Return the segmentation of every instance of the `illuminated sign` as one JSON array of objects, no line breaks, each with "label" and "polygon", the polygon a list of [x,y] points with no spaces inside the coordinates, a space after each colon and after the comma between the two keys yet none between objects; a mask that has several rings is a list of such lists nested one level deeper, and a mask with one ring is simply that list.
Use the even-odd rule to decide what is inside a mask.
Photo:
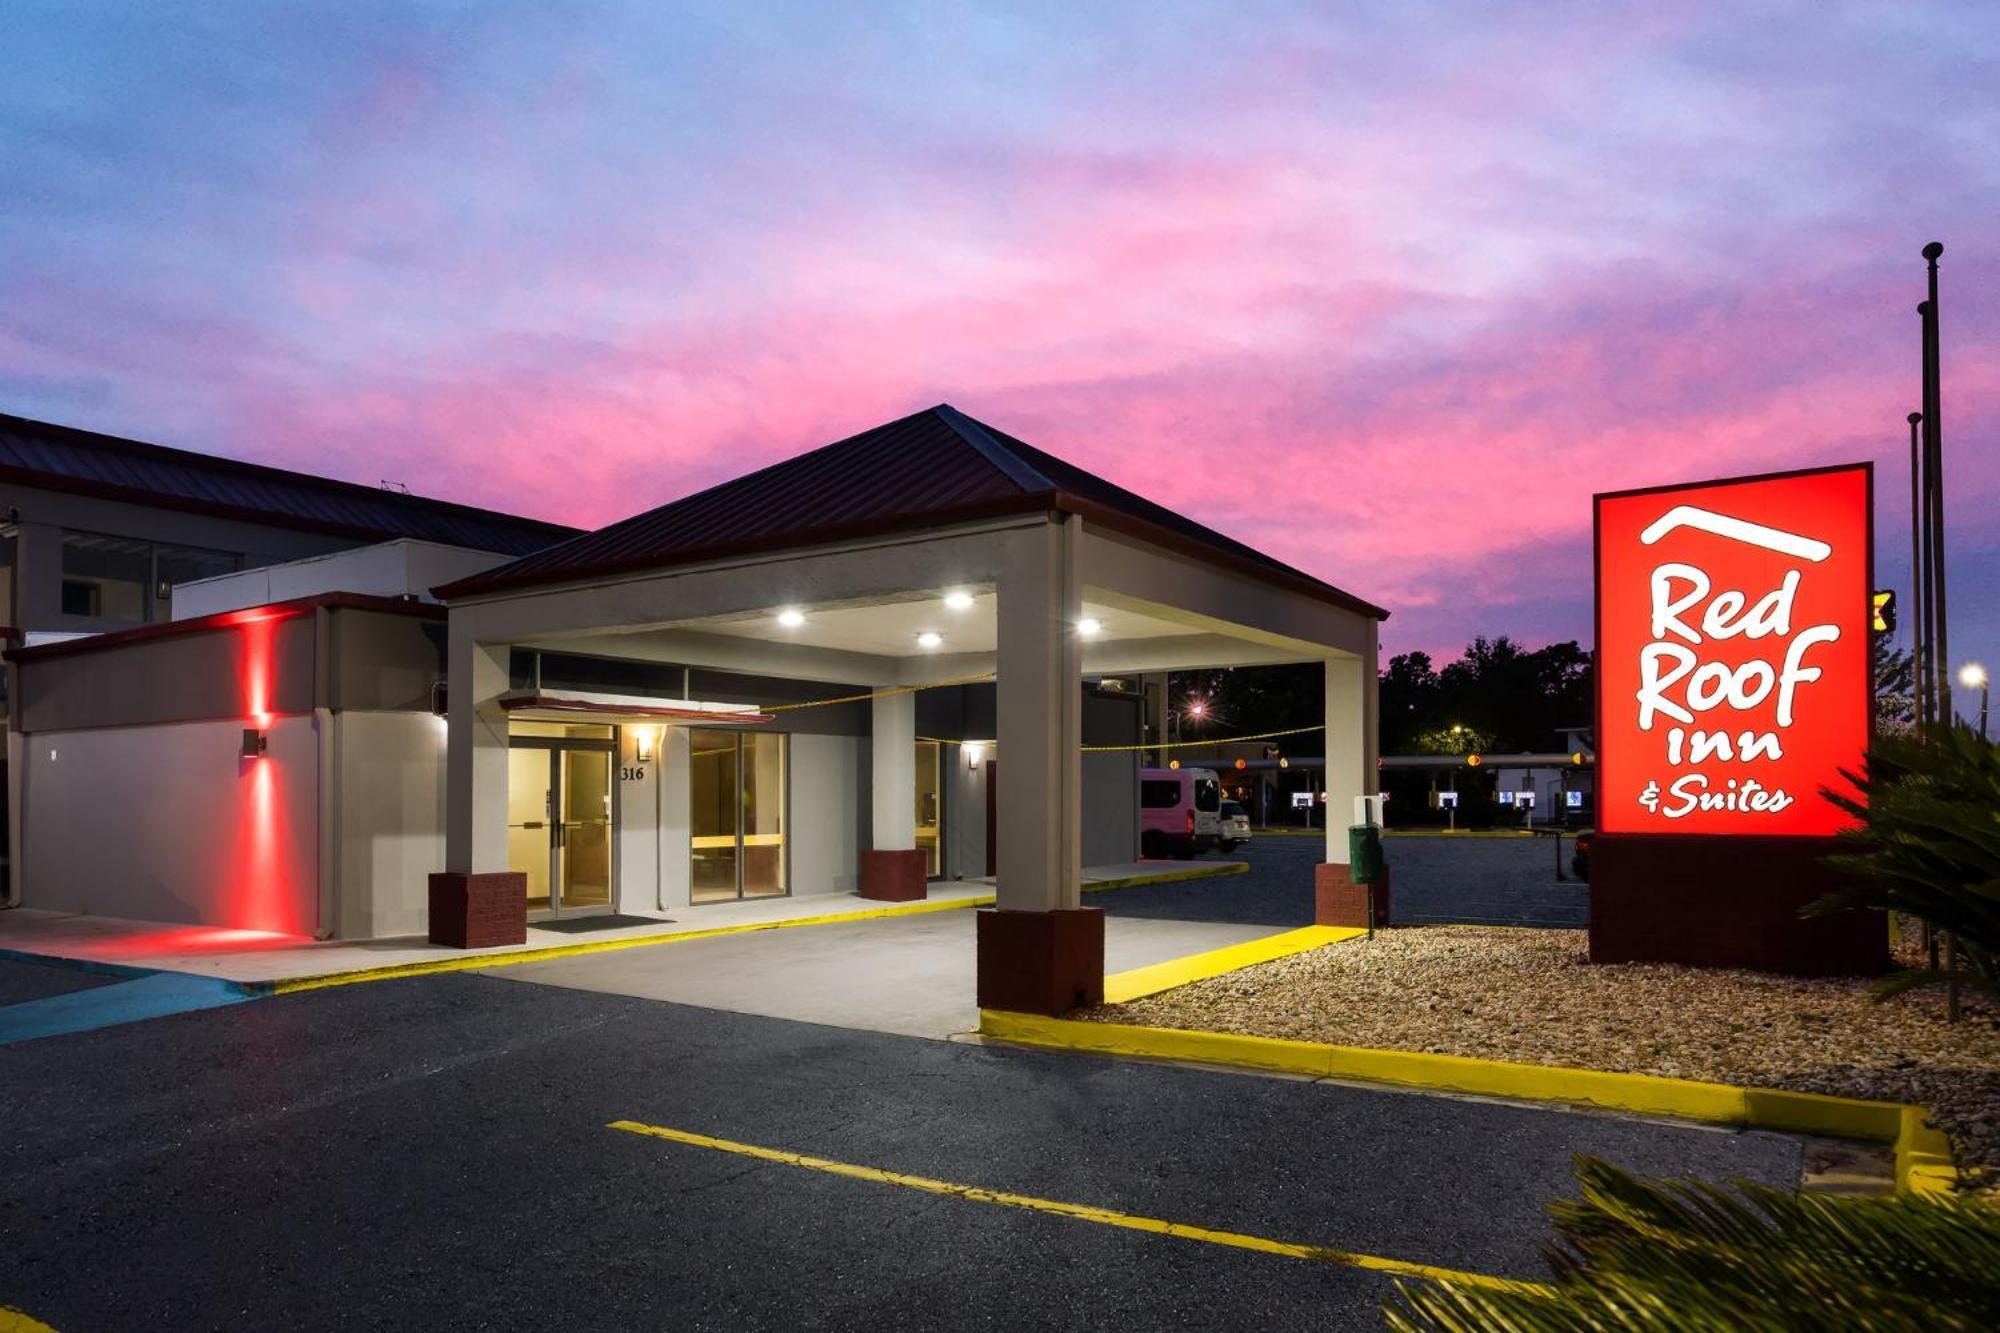
[{"label": "illuminated sign", "polygon": [[1870,736],[1872,472],[1866,464],[1597,496],[1598,828],[1608,833],[1824,836],[1853,822],[1819,794],[1824,786],[1847,788],[1838,771],[1858,771]]}]

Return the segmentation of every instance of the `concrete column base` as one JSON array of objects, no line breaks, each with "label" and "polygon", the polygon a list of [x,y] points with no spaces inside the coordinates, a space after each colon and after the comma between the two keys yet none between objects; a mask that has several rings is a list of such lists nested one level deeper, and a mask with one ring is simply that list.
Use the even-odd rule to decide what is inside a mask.
[{"label": "concrete column base", "polygon": [[1803,976],[1878,974],[1890,966],[1887,925],[1879,911],[1852,911],[1801,919],[1799,909],[1843,886],[1843,879],[1823,862],[1826,854],[1846,850],[1835,838],[1709,837],[1598,834],[1591,846],[1589,956],[1592,963],[1662,962],[1698,966],[1746,968]]},{"label": "concrete column base", "polygon": [[917,901],[927,898],[927,855],[922,849],[901,849],[881,850],[869,849],[861,853],[858,895],[863,898],[891,902]]},{"label": "concrete column base", "polygon": [[1359,885],[1352,880],[1348,864],[1316,863],[1314,876],[1315,904],[1315,925],[1367,928],[1370,924],[1369,913],[1370,895],[1373,900],[1373,926],[1379,929],[1389,926],[1390,896],[1390,869],[1385,863],[1380,877],[1371,885]]},{"label": "concrete column base", "polygon": [[977,912],[977,1004],[982,1008],[1052,1016],[1102,1002],[1104,975],[1104,921],[1102,908],[1081,908],[1042,912],[986,909]]},{"label": "concrete column base", "polygon": [[526,943],[526,875],[520,872],[459,873],[447,872],[429,875],[429,941],[460,948],[479,948]]}]

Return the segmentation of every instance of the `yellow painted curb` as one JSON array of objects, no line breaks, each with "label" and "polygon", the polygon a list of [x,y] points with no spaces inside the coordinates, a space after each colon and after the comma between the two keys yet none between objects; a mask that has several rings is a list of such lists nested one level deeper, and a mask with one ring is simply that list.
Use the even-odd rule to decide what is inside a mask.
[{"label": "yellow painted curb", "polygon": [[1896,1192],[1928,1196],[1953,1193],[1958,1176],[1947,1137],[1929,1121],[1927,1112],[1921,1106],[1901,1106],[1901,1121],[1895,1143]]},{"label": "yellow painted curb", "polygon": [[1122,1003],[1235,971],[1241,968],[1286,957],[1366,934],[1361,928],[1311,926],[1107,976],[1104,981],[1105,1003]]},{"label": "yellow painted curb", "polygon": [[1578,1106],[1706,1122],[1876,1141],[1895,1144],[1897,1190],[1929,1194],[1950,1189],[1956,1178],[1945,1136],[1927,1124],[1921,1107],[1775,1089],[1751,1088],[1636,1074],[1522,1064],[1451,1055],[1368,1048],[1210,1032],[1086,1022],[982,1009],[980,1033],[1001,1041],[1109,1055],[1177,1060],[1511,1099]]},{"label": "yellow painted curb", "polygon": [[57,1333],[53,1327],[36,1319],[13,1307],[0,1306],[0,1333]]},{"label": "yellow painted curb", "polygon": [[[913,902],[882,907],[704,929],[633,936],[487,954],[466,954],[262,982],[235,982],[239,989],[252,994],[281,995],[379,981],[536,963],[609,952],[781,929],[840,924],[992,906],[997,898],[991,893],[947,900]],[[1249,869],[1246,863],[1213,863],[1083,884],[1084,893],[1240,874]]]}]

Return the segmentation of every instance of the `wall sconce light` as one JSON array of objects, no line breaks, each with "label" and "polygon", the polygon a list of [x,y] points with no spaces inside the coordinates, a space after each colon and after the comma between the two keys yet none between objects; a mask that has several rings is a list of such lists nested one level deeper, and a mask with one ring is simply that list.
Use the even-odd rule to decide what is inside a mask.
[{"label": "wall sconce light", "polygon": [[242,728],[240,754],[242,758],[251,759],[263,757],[267,750],[268,738],[265,732],[256,728]]},{"label": "wall sconce light", "polygon": [[985,747],[983,743],[977,742],[965,742],[962,747],[965,760],[968,770],[977,771],[985,759]]},{"label": "wall sconce light", "polygon": [[635,757],[637,762],[642,764],[653,762],[656,754],[659,735],[659,727],[642,727],[635,732]]}]

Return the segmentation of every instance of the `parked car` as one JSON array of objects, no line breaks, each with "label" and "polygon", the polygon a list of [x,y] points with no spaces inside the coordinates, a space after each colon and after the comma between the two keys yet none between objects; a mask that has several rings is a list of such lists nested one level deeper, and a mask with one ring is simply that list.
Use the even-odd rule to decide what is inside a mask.
[{"label": "parked car", "polygon": [[1217,846],[1220,840],[1221,785],[1215,771],[1198,768],[1146,768],[1140,772],[1141,855],[1152,860],[1169,856],[1184,859]]},{"label": "parked car", "polygon": [[1595,830],[1585,829],[1577,832],[1574,836],[1571,870],[1576,879],[1589,883],[1589,855]]},{"label": "parked car", "polygon": [[1250,840],[1252,835],[1250,819],[1246,808],[1235,801],[1223,801],[1218,812],[1218,847],[1224,852],[1230,851]]}]

